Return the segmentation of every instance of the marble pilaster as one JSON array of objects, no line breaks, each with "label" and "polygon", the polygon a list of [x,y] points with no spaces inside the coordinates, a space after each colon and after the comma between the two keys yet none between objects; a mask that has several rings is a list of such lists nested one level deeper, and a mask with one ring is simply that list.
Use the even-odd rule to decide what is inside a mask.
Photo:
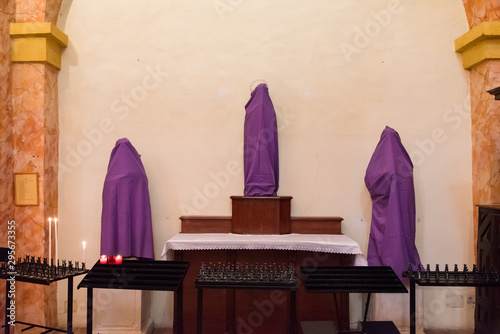
[{"label": "marble pilaster", "polygon": [[[12,180],[13,170],[13,148],[11,144],[12,140],[12,103],[11,88],[10,84],[11,80],[11,43],[8,37],[9,31],[9,25],[13,18],[15,10],[15,0],[9,0],[0,2],[0,105],[0,174],[0,227],[0,245],[6,245],[7,235],[6,231],[7,221],[14,219],[13,190],[13,184]],[[5,280],[0,281],[0,291],[5,291]],[[0,317],[4,319],[5,310],[1,307],[0,312]]]},{"label": "marble pilaster", "polygon": [[[47,22],[56,23],[61,0],[26,1],[22,0],[7,0],[0,3],[0,109],[2,130],[0,134],[0,155],[2,162],[0,169],[0,201],[2,220],[0,224],[0,246],[6,246],[7,220],[16,220],[16,257],[23,257],[28,254],[34,256],[47,257],[49,252],[48,243],[48,217],[57,215],[58,189],[57,185],[58,169],[58,116],[57,71],[52,65],[40,62],[12,63],[12,41],[9,35],[9,23]],[[16,319],[43,325],[57,326],[56,297],[57,286],[53,283],[50,287],[16,282]],[[15,206],[13,199],[13,175],[17,172],[37,172],[39,176],[39,194],[40,204],[36,206]],[[11,333],[18,333],[22,328],[11,327]],[[0,295],[4,295],[2,286],[0,285]],[[0,296],[1,301],[6,300]]]},{"label": "marble pilaster", "polygon": [[[22,257],[26,255],[48,257],[48,231],[47,216],[57,216],[57,157],[58,136],[57,123],[57,92],[55,91],[57,74],[51,66],[42,64],[13,64],[12,69],[13,132],[13,148],[15,153],[14,166],[14,172],[37,172],[39,176],[39,206],[15,207],[14,214],[16,221],[16,255]],[[18,296],[16,293],[17,315],[20,319],[31,319],[28,321],[39,324],[55,325],[56,301],[54,297],[56,289],[56,284],[47,287],[31,284],[20,284]]]},{"label": "marble pilaster", "polygon": [[500,60],[485,62],[471,70],[471,102],[472,142],[473,150],[472,154],[473,170],[473,196],[474,204],[487,204],[500,203],[500,101],[495,101],[493,96],[486,91],[500,86]]},{"label": "marble pilaster", "polygon": [[470,29],[482,22],[491,21],[497,21],[500,16],[500,2],[496,0],[491,1],[477,0],[463,0],[464,6]]},{"label": "marble pilaster", "polygon": [[[496,47],[490,48],[491,52],[486,50],[484,39],[490,39],[489,45],[493,46],[499,43],[496,36],[500,30],[500,1],[463,0],[470,31],[455,41],[463,41],[463,36],[473,36],[469,43],[469,49],[476,49],[476,54],[481,54],[483,60],[469,67],[464,63],[464,67],[470,70],[471,131],[472,149],[472,186],[474,213],[473,224],[477,225],[478,213],[476,204],[489,204],[500,203],[500,101],[496,101],[487,91],[500,86],[500,55],[495,51]],[[480,38],[475,38],[473,32],[487,26],[494,29],[482,32]],[[477,239],[477,227],[474,232]]]}]

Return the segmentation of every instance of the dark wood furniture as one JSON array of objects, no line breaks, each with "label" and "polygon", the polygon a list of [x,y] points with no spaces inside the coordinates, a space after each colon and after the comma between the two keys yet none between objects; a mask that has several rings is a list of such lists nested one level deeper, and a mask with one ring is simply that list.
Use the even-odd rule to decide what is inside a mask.
[{"label": "dark wood furniture", "polygon": [[[256,234],[271,233],[282,234],[286,231],[299,234],[341,234],[342,217],[290,217],[290,196],[271,198],[252,198],[237,196],[232,196],[233,208],[232,216],[181,216],[181,233],[233,233]],[[183,291],[184,298],[182,326],[186,334],[196,334],[196,328],[198,292],[195,286],[195,282],[199,269],[203,262],[208,263],[291,263],[297,268],[302,265],[351,266],[354,255],[306,251],[254,250],[240,250],[220,249],[218,250],[175,250],[173,259],[177,261],[188,261],[192,264],[186,275]],[[244,322],[248,323],[258,310],[255,304],[262,301],[269,300],[271,291],[238,289],[210,289],[203,292],[203,329],[208,333],[222,333],[235,334],[242,328]],[[333,320],[331,314],[340,314],[337,320],[337,328],[349,329],[349,305],[347,293],[338,294],[336,305],[332,294],[308,294],[300,284],[296,294],[296,326],[298,334],[302,333],[299,323],[305,321]],[[255,334],[261,333],[290,334],[283,324],[289,322],[290,299],[282,297],[282,303],[275,305],[272,316],[264,318],[257,328],[253,328]],[[263,221],[271,225],[266,227]]]},{"label": "dark wood furniture", "polygon": [[[489,268],[494,267],[500,269],[500,205],[480,205],[478,211],[477,258],[477,264],[480,269],[484,266]],[[483,334],[500,333],[500,289],[486,286],[476,288],[475,325],[475,334]]]},{"label": "dark wood furniture", "polygon": [[[222,249],[218,250],[189,250],[175,251],[174,256],[175,260],[189,261],[191,265],[186,275],[183,288],[184,304],[182,311],[184,321],[182,325],[186,334],[196,334],[197,304],[197,290],[195,286],[195,281],[202,263],[244,264],[267,263],[285,264],[291,263],[297,268],[301,265],[320,265],[347,266],[351,265],[353,255],[299,251],[259,250],[235,250]],[[273,290],[210,289],[204,292],[203,322],[206,333],[223,333],[234,334],[238,333],[238,328],[244,327],[244,322],[249,323],[258,308],[254,305],[273,299]],[[331,317],[340,311],[340,319],[337,323],[337,327],[349,329],[349,306],[347,294],[339,294],[337,306],[332,294],[308,294],[301,283],[296,293],[297,305],[297,322],[303,321],[338,320]],[[268,317],[255,329],[255,333],[289,334],[284,323],[288,323],[288,317],[290,306],[290,300],[283,295],[275,306],[272,316]]]},{"label": "dark wood furniture", "polygon": [[[371,293],[406,293],[408,292],[404,285],[394,272],[390,266],[371,267],[318,266],[300,266],[300,274],[304,283],[306,291],[310,293],[332,293],[336,295],[339,293],[368,293],[364,317],[362,325],[361,333],[374,334],[399,334],[400,332],[392,322],[367,322],[366,318],[370,301]],[[342,333],[343,329],[339,331]]]},{"label": "dark wood furniture", "polygon": [[174,292],[174,334],[183,334],[182,327],[175,325],[182,323],[182,312],[177,311],[183,309],[183,304],[182,287],[184,278],[189,267],[189,262],[183,261],[161,261],[123,260],[122,264],[115,265],[107,264],[100,264],[99,260],[79,284],[78,288],[87,288],[87,333],[92,334],[93,326],[93,288],[108,289],[149,290],[168,291]]},{"label": "dark wood furniture", "polygon": [[489,93],[495,97],[495,100],[500,100],[500,87],[496,87],[496,88],[491,89],[487,91]]},{"label": "dark wood furniture", "polygon": [[[233,233],[231,216],[180,216],[181,224],[181,233]],[[305,234],[341,234],[341,223],[344,218],[333,216],[335,217],[290,217],[290,233]]]},{"label": "dark wood furniture", "polygon": [[231,196],[232,204],[232,232],[246,234],[285,234],[291,232],[290,216],[292,196],[257,197]]}]

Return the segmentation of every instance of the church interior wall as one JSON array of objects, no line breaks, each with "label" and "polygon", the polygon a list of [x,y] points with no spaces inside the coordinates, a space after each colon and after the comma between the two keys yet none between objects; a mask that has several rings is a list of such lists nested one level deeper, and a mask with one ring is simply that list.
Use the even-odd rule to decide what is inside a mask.
[{"label": "church interior wall", "polygon": [[[342,232],[356,241],[366,252],[371,218],[371,200],[363,180],[368,163],[384,127],[389,126],[397,130],[414,164],[417,217],[417,246],[423,263],[474,264],[473,211],[471,188],[471,136],[468,74],[454,50],[453,41],[469,29],[462,1],[408,1],[404,0],[338,1],[317,0],[305,3],[293,3],[283,0],[270,1],[111,0],[107,1],[63,1],[57,26],[69,36],[69,44],[63,55],[59,81],[59,248],[65,258],[79,259],[82,255],[81,243],[86,241],[86,260],[91,263],[99,257],[101,200],[102,189],[111,150],[118,139],[127,137],[141,155],[149,180],[155,249],[158,258],[166,241],[180,231],[179,217],[186,214],[231,215],[230,196],[243,194],[243,159],[242,154],[244,107],[249,98],[252,83],[259,79],[266,82],[277,113],[280,157],[280,195],[292,196],[292,216],[343,216]],[[473,310],[468,304],[459,309],[442,307],[443,294],[430,288],[423,297],[426,309],[425,325],[431,328],[472,328]],[[172,322],[172,302],[170,293],[155,292],[152,299],[152,315],[156,327],[169,327]],[[85,291],[78,290],[75,326],[85,324]],[[358,296],[351,297],[351,322],[361,319],[362,302]],[[60,322],[64,321],[64,288],[58,290],[58,311]]]}]

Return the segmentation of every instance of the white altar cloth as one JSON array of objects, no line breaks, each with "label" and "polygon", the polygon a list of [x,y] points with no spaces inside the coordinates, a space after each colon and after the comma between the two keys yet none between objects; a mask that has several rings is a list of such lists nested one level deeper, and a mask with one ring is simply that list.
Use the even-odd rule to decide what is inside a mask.
[{"label": "white altar cloth", "polygon": [[173,252],[177,250],[286,250],[307,251],[356,255],[354,265],[359,266],[367,265],[366,259],[363,255],[359,244],[347,236],[340,234],[278,234],[268,235],[221,233],[179,233],[166,242],[161,255],[162,260],[173,259]]}]

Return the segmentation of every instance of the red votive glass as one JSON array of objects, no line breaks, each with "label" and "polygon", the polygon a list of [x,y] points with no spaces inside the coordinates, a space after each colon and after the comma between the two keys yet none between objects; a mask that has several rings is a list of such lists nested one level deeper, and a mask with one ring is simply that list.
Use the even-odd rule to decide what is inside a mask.
[{"label": "red votive glass", "polygon": [[122,264],[122,261],[123,259],[121,255],[111,255],[107,257],[107,262],[105,263],[113,265],[119,264]]}]

